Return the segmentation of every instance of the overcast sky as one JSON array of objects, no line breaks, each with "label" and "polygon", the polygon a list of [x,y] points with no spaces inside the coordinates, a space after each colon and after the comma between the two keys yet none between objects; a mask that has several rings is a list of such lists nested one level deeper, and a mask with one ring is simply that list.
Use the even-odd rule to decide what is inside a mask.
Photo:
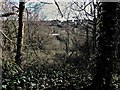
[{"label": "overcast sky", "polygon": [[[51,3],[53,4],[47,4],[43,6],[42,5],[42,9],[38,9],[38,12],[41,18],[47,17],[46,18],[46,20],[56,19],[63,20],[67,20],[67,18],[71,19],[75,19],[75,17],[81,17],[79,12],[77,11],[75,11],[69,8],[71,4],[70,2],[76,2],[74,1],[81,3],[79,2],[86,1],[86,3],[90,1],[91,0],[56,0],[58,3],[63,15],[65,16],[63,17],[61,17],[61,16],[56,5],[55,6],[54,0],[28,0],[26,1],[33,2],[34,3],[39,1],[44,2],[42,1]],[[76,8],[78,7],[74,5],[71,7]],[[69,12],[69,17],[68,15]]]},{"label": "overcast sky", "polygon": [[[79,2],[87,1],[89,0],[55,0],[58,2],[67,2],[78,1],[78,2],[81,1]],[[28,1],[34,2],[39,1],[43,1],[46,2],[44,1],[50,2],[54,2],[54,0],[25,0]]]},{"label": "overcast sky", "polygon": [[[55,0],[58,2],[70,2],[74,1],[83,2],[84,1],[85,2],[90,1],[92,0]],[[26,0],[24,1],[31,2],[36,2],[41,1],[44,2],[42,1],[47,2],[54,2],[54,0]],[[9,0],[12,1],[16,1],[17,2],[21,0]],[[4,1],[5,0],[0,0],[0,1]]]},{"label": "overcast sky", "polygon": [[[61,15],[57,7],[54,3],[54,2],[51,4],[47,4],[41,7],[41,9],[38,9],[37,13],[39,13],[39,14],[42,18],[46,17],[47,20],[54,19],[67,20],[67,18],[72,19],[74,19],[72,18],[78,16],[79,12],[78,14],[78,11],[75,11],[71,9],[70,8],[72,3],[64,2],[60,1],[62,2],[58,2],[60,9],[61,10],[64,17],[61,17]],[[77,6],[74,4],[73,6],[72,4],[72,8],[75,8],[75,6],[77,10]]]},{"label": "overcast sky", "polygon": [[[27,4],[33,2],[31,3],[35,4],[37,2],[41,2],[39,1],[44,2],[48,2],[53,4],[48,4],[41,6],[39,6],[38,10],[36,12],[41,18],[45,18],[47,20],[57,19],[62,20],[67,20],[67,18],[72,19],[74,19],[77,15],[79,18],[80,14],[78,11],[71,10],[70,8],[69,8],[71,4],[72,3],[67,3],[70,2],[76,2],[74,1],[79,2],[85,1],[88,2],[91,0],[56,0],[58,3],[63,15],[65,16],[63,17],[61,17],[61,15],[58,10],[57,6],[55,5],[54,0],[26,0],[27,3],[26,4],[26,8],[30,6]],[[11,1],[18,2],[19,4],[19,0],[9,0]],[[73,8],[77,8],[74,4],[72,7]]]}]

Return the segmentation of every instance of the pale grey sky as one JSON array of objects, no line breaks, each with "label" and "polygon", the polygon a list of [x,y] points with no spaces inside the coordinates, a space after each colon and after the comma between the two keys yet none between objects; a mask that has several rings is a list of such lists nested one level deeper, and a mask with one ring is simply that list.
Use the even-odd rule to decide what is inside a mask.
[{"label": "pale grey sky", "polygon": [[[57,1],[59,5],[63,15],[65,16],[63,17],[61,17],[61,16],[56,5],[55,6],[54,0],[24,0],[28,2],[27,3],[31,3],[29,2],[35,3],[39,1],[44,2],[49,2],[53,4],[48,4],[41,7],[43,9],[38,9],[39,16],[42,17],[40,18],[46,17],[47,20],[56,19],[63,20],[67,20],[67,18],[72,19],[74,18],[72,17],[81,17],[79,18],[83,17],[81,12],[80,14],[78,11],[75,11],[70,8],[69,8],[71,4],[70,2],[76,2],[74,1],[79,2],[83,2],[83,1],[87,3],[88,2],[91,0],[55,0]],[[72,8],[76,9],[78,8],[74,5],[73,4]],[[19,2],[19,0],[11,0],[9,1]],[[87,11],[89,12],[89,8],[85,8],[88,9]],[[26,7],[28,7],[27,4],[26,5]]]},{"label": "pale grey sky", "polygon": [[[83,17],[82,13],[77,12],[79,11],[72,10],[75,9],[79,10],[78,6],[75,4],[72,3],[75,1],[76,0],[66,0],[66,2],[65,2],[62,0],[56,0],[58,3],[63,15],[65,16],[63,17],[61,17],[61,16],[56,5],[54,4],[54,0],[49,0],[50,3],[52,3],[52,4],[48,4],[41,7],[43,8],[38,10],[39,14],[40,17],[44,17],[45,16],[47,20],[56,19],[63,20],[67,20],[69,17],[69,19],[73,19],[73,17],[76,18],[74,17],[82,18],[80,17],[84,18]],[[89,8],[86,8],[88,12],[89,12]],[[45,2],[49,1],[48,0],[44,0],[44,1]],[[79,5],[82,3],[78,2]],[[39,1],[43,1],[43,0],[39,0]],[[87,4],[89,0],[86,2]],[[34,2],[36,1],[32,2],[32,3],[36,3]],[[82,0],[77,0],[80,1]],[[70,2],[67,2],[68,1]],[[72,4],[72,7],[71,5]],[[71,7],[73,8],[70,8]]]}]

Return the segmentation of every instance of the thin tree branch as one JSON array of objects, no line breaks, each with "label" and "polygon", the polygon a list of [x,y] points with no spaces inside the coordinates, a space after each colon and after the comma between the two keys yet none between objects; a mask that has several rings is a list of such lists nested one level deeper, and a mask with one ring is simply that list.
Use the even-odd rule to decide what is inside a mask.
[{"label": "thin tree branch", "polygon": [[61,14],[61,17],[63,17],[63,15],[57,2],[55,1],[57,0],[54,0],[55,3],[58,9],[60,14]]},{"label": "thin tree branch", "polygon": [[8,40],[12,43],[15,44],[9,37],[0,30],[1,34]]},{"label": "thin tree branch", "polygon": [[16,12],[6,12],[8,13],[1,14],[0,17],[9,17],[9,16],[17,14]]}]

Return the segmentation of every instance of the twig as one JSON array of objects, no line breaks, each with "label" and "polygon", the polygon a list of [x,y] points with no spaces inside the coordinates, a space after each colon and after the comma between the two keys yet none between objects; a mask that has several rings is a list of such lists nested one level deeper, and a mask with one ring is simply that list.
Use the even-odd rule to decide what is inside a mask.
[{"label": "twig", "polygon": [[15,44],[9,37],[0,30],[0,31],[4,37],[12,43]]}]

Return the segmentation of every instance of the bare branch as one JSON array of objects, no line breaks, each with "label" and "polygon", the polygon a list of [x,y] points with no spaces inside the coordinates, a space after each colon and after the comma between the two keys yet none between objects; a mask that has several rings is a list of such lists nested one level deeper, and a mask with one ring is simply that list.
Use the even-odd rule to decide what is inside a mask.
[{"label": "bare branch", "polygon": [[15,44],[9,37],[0,30],[1,34],[8,40],[12,43]]},{"label": "bare branch", "polygon": [[80,9],[78,10],[71,7],[71,9],[79,12],[84,11],[86,15],[93,17],[94,16],[86,11],[86,7],[90,5],[92,2],[90,2],[83,7],[85,8],[81,8],[84,6],[79,6],[78,3],[74,2],[78,7]]},{"label": "bare branch", "polygon": [[13,12],[10,12],[2,14],[1,13],[0,17],[9,17],[9,16],[17,14],[18,13]]},{"label": "bare branch", "polygon": [[60,14],[61,14],[61,17],[63,17],[63,15],[57,2],[55,1],[57,0],[54,0],[55,3],[58,9]]}]

